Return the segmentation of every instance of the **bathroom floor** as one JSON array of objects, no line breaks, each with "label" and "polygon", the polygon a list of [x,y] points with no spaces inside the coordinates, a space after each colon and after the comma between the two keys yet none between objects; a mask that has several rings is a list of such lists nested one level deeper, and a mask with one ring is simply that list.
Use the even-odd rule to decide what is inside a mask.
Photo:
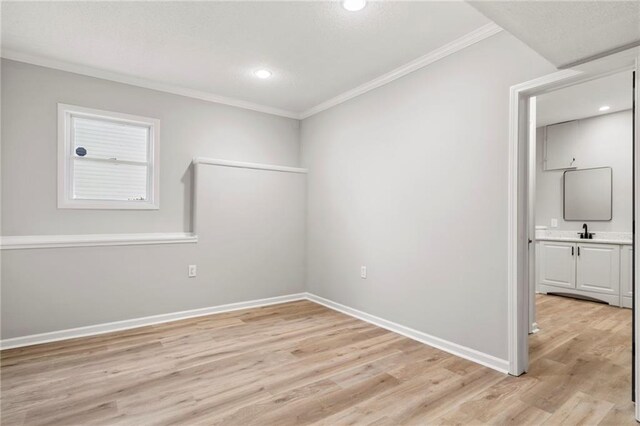
[{"label": "bathroom floor", "polygon": [[538,383],[521,395],[519,399],[547,411],[564,415],[564,422],[571,424],[582,423],[594,424],[600,422],[604,424],[633,424],[633,405],[631,401],[632,327],[632,310],[565,297],[537,294],[536,301],[539,332],[530,336],[530,369],[526,375],[537,379]]}]

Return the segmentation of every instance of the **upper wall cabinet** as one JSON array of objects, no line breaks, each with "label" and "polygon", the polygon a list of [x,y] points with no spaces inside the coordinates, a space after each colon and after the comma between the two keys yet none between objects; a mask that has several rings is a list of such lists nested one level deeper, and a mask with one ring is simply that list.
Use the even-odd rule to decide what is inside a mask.
[{"label": "upper wall cabinet", "polygon": [[550,125],[545,128],[545,139],[544,150],[545,155],[544,170],[553,170],[573,168],[577,167],[578,156],[579,125],[579,121],[568,122]]}]

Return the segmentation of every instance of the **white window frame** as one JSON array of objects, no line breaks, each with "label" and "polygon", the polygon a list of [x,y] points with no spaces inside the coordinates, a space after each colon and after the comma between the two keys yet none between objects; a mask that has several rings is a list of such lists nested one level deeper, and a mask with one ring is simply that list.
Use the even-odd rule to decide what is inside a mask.
[{"label": "white window frame", "polygon": [[[159,146],[160,121],[157,119],[58,103],[58,208],[63,209],[121,209],[125,210],[134,209],[152,210],[159,209],[159,186],[160,174],[159,167],[160,163]],[[73,182],[72,174],[73,148],[71,121],[72,117],[79,117],[99,119],[146,126],[149,128],[149,142],[147,194],[147,200],[92,200],[74,199],[72,194]]]}]

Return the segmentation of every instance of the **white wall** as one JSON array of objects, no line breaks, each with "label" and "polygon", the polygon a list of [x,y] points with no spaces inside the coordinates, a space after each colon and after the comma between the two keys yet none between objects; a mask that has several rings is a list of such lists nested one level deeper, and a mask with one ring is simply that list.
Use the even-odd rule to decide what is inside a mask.
[{"label": "white wall", "polygon": [[[589,229],[594,231],[632,232],[632,110],[623,111],[580,120],[580,131],[581,137],[579,142],[580,160],[580,168],[586,168],[606,166],[612,167],[613,185],[612,221],[587,221]],[[564,170],[543,170],[544,162],[544,127],[537,128],[537,141],[536,212],[536,225],[546,226],[551,229],[580,231],[584,221],[564,221],[563,216],[563,203],[562,180]],[[551,228],[551,218],[558,219],[558,228]]]},{"label": "white wall", "polygon": [[[194,155],[295,166],[299,156],[299,121],[288,119],[69,73],[2,60],[2,235],[169,232],[190,231],[191,181],[190,163]],[[198,244],[188,244],[11,250],[1,250],[2,270],[1,335],[3,339],[65,329],[301,292],[305,286],[305,176],[275,172],[202,166],[198,186]],[[57,102],[159,118],[161,122],[161,198],[159,211],[129,211],[57,210],[56,203]],[[198,264],[198,278],[187,278],[188,264]]]},{"label": "white wall", "polygon": [[[382,87],[303,121],[301,129],[303,165],[308,168],[308,246],[307,285],[310,292],[349,306],[502,359],[507,359],[507,235],[508,109],[510,86],[555,71],[549,63],[509,34],[501,33],[486,40]],[[368,278],[364,280],[359,277],[361,264],[368,266]]]}]

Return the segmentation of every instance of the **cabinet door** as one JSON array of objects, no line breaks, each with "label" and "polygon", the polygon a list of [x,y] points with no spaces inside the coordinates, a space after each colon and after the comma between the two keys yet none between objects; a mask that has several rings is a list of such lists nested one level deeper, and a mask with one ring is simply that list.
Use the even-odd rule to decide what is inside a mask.
[{"label": "cabinet door", "polygon": [[632,246],[628,245],[624,245],[621,249],[620,272],[620,286],[621,306],[631,308],[632,306],[632,299],[633,293],[632,289],[633,251]]},{"label": "cabinet door", "polygon": [[576,162],[579,122],[577,121],[572,121],[568,122],[547,126],[545,132],[545,170],[568,169],[566,168],[576,167]]},{"label": "cabinet door", "polygon": [[618,295],[619,293],[620,266],[620,251],[619,246],[615,245],[595,244],[583,244],[581,243],[577,245],[578,250],[577,254],[577,288],[581,290]]},{"label": "cabinet door", "polygon": [[542,241],[539,247],[539,273],[538,282],[542,284],[565,288],[575,288],[575,275],[576,271],[575,264],[575,259],[576,245],[573,243]]}]

